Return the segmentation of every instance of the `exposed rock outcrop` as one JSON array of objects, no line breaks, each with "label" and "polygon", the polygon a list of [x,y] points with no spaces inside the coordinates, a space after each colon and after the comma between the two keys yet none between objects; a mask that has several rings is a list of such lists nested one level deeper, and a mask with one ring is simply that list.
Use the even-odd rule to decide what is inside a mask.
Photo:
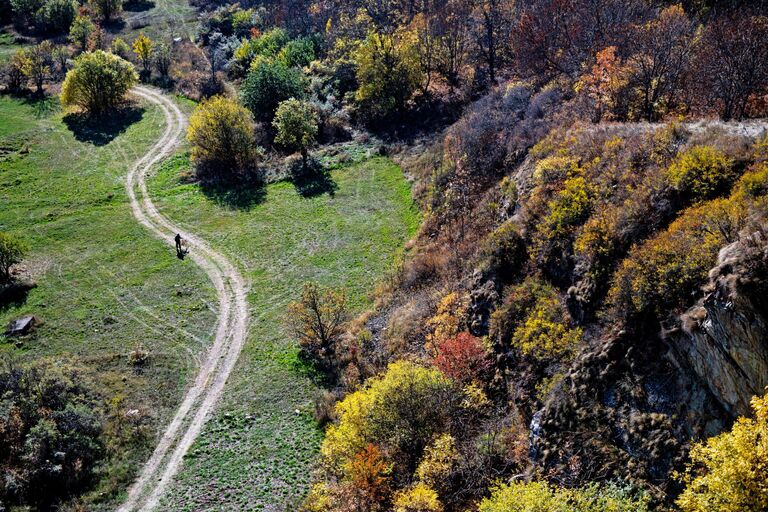
[{"label": "exposed rock outcrop", "polygon": [[725,247],[720,252],[717,265],[711,272],[707,293],[701,302],[683,315],[683,330],[674,346],[682,358],[708,387],[722,405],[734,416],[750,414],[750,398],[755,395],[762,395],[768,383],[768,291],[768,239],[766,225],[744,232],[740,239]]}]

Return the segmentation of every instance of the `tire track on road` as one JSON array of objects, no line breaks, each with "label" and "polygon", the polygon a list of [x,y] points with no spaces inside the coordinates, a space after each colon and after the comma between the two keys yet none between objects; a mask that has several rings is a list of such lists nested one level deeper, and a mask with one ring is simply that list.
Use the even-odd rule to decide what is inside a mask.
[{"label": "tire track on road", "polygon": [[177,232],[188,241],[192,250],[188,256],[208,275],[216,290],[219,302],[219,311],[214,340],[193,383],[188,389],[178,410],[162,435],[153,453],[128,491],[128,496],[117,512],[148,511],[154,509],[181,465],[183,458],[201,431],[207,418],[221,396],[228,377],[235,365],[246,340],[248,323],[247,288],[245,281],[233,264],[223,255],[215,251],[197,235],[183,230],[161,214],[149,196],[145,180],[146,174],[159,162],[172,154],[180,142],[186,123],[185,116],[173,101],[156,91],[146,87],[135,87],[132,94],[161,107],[167,125],[160,139],[130,170],[125,184],[134,217],[156,237],[174,247],[173,237]]}]

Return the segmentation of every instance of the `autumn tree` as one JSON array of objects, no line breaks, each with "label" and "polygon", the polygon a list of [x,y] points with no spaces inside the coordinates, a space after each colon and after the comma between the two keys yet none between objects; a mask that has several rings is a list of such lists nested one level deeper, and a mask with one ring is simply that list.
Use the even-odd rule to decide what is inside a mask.
[{"label": "autumn tree", "polygon": [[446,375],[460,382],[469,383],[476,381],[481,381],[486,377],[485,373],[491,366],[488,354],[481,340],[467,332],[461,332],[455,336],[443,340],[437,343],[437,354],[434,360],[435,366]]},{"label": "autumn tree", "polygon": [[733,118],[740,119],[747,115],[750,100],[756,95],[764,92],[768,86],[768,17],[751,15],[747,12],[739,12],[714,19],[705,27],[696,52],[695,79],[701,86],[699,93],[704,100],[714,101],[719,105],[721,117],[727,120]]},{"label": "autumn tree", "polygon": [[617,105],[619,95],[628,83],[628,70],[617,53],[617,48],[612,45],[596,53],[595,63],[592,67],[590,72],[582,76],[576,85],[577,91],[583,91],[593,103],[595,108],[595,121],[599,122],[604,118],[611,119]]},{"label": "autumn tree", "polygon": [[305,283],[301,298],[289,305],[287,315],[287,324],[292,333],[297,340],[305,357],[316,364],[324,371],[332,375],[338,364],[340,344],[344,332],[343,325],[348,320],[347,299],[345,290],[321,289],[316,283]]},{"label": "autumn tree", "polygon": [[53,53],[54,45],[49,41],[44,41],[24,51],[24,59],[22,69],[24,75],[35,83],[36,89],[36,94],[43,95],[43,86],[45,82],[51,75],[53,64]]},{"label": "autumn tree", "polygon": [[759,511],[768,509],[768,393],[762,397],[753,397],[751,403],[755,418],[740,417],[734,424],[730,432],[726,432],[693,445],[690,454],[691,462],[682,478],[687,487],[676,502],[683,512],[704,512],[714,510],[724,512]]},{"label": "autumn tree", "polygon": [[61,100],[64,105],[77,106],[84,109],[92,116],[100,116],[116,106],[121,102],[128,91],[138,80],[132,64],[113,54],[98,50],[80,55],[75,61],[74,67],[67,74],[62,87]]},{"label": "autumn tree", "polygon": [[633,86],[637,88],[640,99],[642,117],[649,121],[654,120],[671,106],[678,92],[692,52],[694,25],[686,14],[681,5],[673,5],[662,10],[656,18],[638,27],[631,35],[631,47],[632,55],[629,59],[628,63],[632,70],[631,79]]},{"label": "autumn tree", "polygon": [[153,41],[143,33],[141,33],[134,41],[132,46],[134,53],[141,64],[142,68],[142,75],[147,78],[151,72],[152,63],[155,45]]},{"label": "autumn tree", "polygon": [[21,262],[25,255],[28,249],[26,245],[20,240],[11,234],[0,231],[0,284],[9,282],[11,279],[11,270],[12,266]]},{"label": "autumn tree", "polygon": [[288,148],[300,150],[304,169],[307,165],[308,151],[315,143],[318,129],[317,116],[312,105],[306,102],[292,98],[280,103],[273,121],[273,125],[277,131],[275,142]]},{"label": "autumn tree", "polygon": [[16,93],[20,92],[23,84],[24,86],[25,76],[23,70],[25,59],[25,53],[23,49],[19,49],[14,52],[7,63],[2,67],[5,73],[7,89],[9,92]]},{"label": "autumn tree", "polygon": [[216,96],[199,104],[190,118],[187,138],[191,145],[191,157],[198,177],[205,180],[220,180],[227,181],[238,178],[245,178],[255,167],[260,151],[255,145],[254,136],[255,127],[250,112],[233,100],[222,96]]}]

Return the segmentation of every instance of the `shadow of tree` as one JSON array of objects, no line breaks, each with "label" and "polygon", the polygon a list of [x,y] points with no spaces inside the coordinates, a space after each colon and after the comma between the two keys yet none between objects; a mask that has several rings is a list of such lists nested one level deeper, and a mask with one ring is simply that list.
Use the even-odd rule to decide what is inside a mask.
[{"label": "shadow of tree", "polygon": [[223,181],[202,181],[200,184],[201,190],[206,197],[212,200],[221,206],[235,210],[243,210],[247,211],[261,203],[266,198],[266,192],[263,181],[256,173],[235,180]]},{"label": "shadow of tree", "polygon": [[4,312],[12,307],[18,307],[24,304],[30,291],[36,287],[36,284],[29,282],[19,281],[21,282],[12,282],[6,285],[0,285],[0,312]]},{"label": "shadow of tree", "polygon": [[143,12],[151,9],[155,6],[155,2],[151,0],[127,0],[123,5],[124,11],[135,12]]},{"label": "shadow of tree", "polygon": [[335,195],[338,186],[333,180],[328,169],[324,168],[322,164],[318,159],[312,157],[307,160],[305,167],[300,159],[291,163],[291,180],[298,193],[303,197],[307,198],[321,195],[327,193],[331,196]]},{"label": "shadow of tree", "polygon": [[32,107],[36,118],[40,119],[51,115],[60,109],[60,103],[57,96],[48,96],[28,95],[23,101],[23,103]]},{"label": "shadow of tree", "polygon": [[97,146],[102,146],[108,144],[129,127],[143,118],[144,108],[133,106],[127,106],[112,112],[108,115],[97,118],[89,116],[84,113],[70,113],[62,119],[78,141],[91,143]]}]

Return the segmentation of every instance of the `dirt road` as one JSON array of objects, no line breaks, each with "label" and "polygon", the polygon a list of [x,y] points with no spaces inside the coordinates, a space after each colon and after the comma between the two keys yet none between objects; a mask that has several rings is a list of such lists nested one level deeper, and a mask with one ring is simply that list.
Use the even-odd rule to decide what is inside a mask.
[{"label": "dirt road", "polygon": [[[166,127],[159,141],[136,163],[127,176],[126,187],[134,217],[154,235],[173,247],[176,232],[188,241],[191,251],[188,256],[207,273],[216,289],[219,302],[219,311],[215,337],[195,379],[170,423],[162,435],[154,452],[129,490],[125,502],[118,508],[118,512],[149,511],[156,507],[163,493],[180,467],[184,456],[200,432],[209,414],[221,396],[228,377],[236,363],[246,339],[248,322],[248,309],[246,300],[247,286],[239,272],[225,256],[215,251],[193,233],[186,232],[166,218],[158,211],[148,194],[145,179],[146,173],[164,158],[172,154],[183,136],[186,120],[185,116],[170,99],[150,88],[137,87],[131,92],[136,96],[160,107],[165,115]],[[170,250],[169,257],[174,257]]]}]

